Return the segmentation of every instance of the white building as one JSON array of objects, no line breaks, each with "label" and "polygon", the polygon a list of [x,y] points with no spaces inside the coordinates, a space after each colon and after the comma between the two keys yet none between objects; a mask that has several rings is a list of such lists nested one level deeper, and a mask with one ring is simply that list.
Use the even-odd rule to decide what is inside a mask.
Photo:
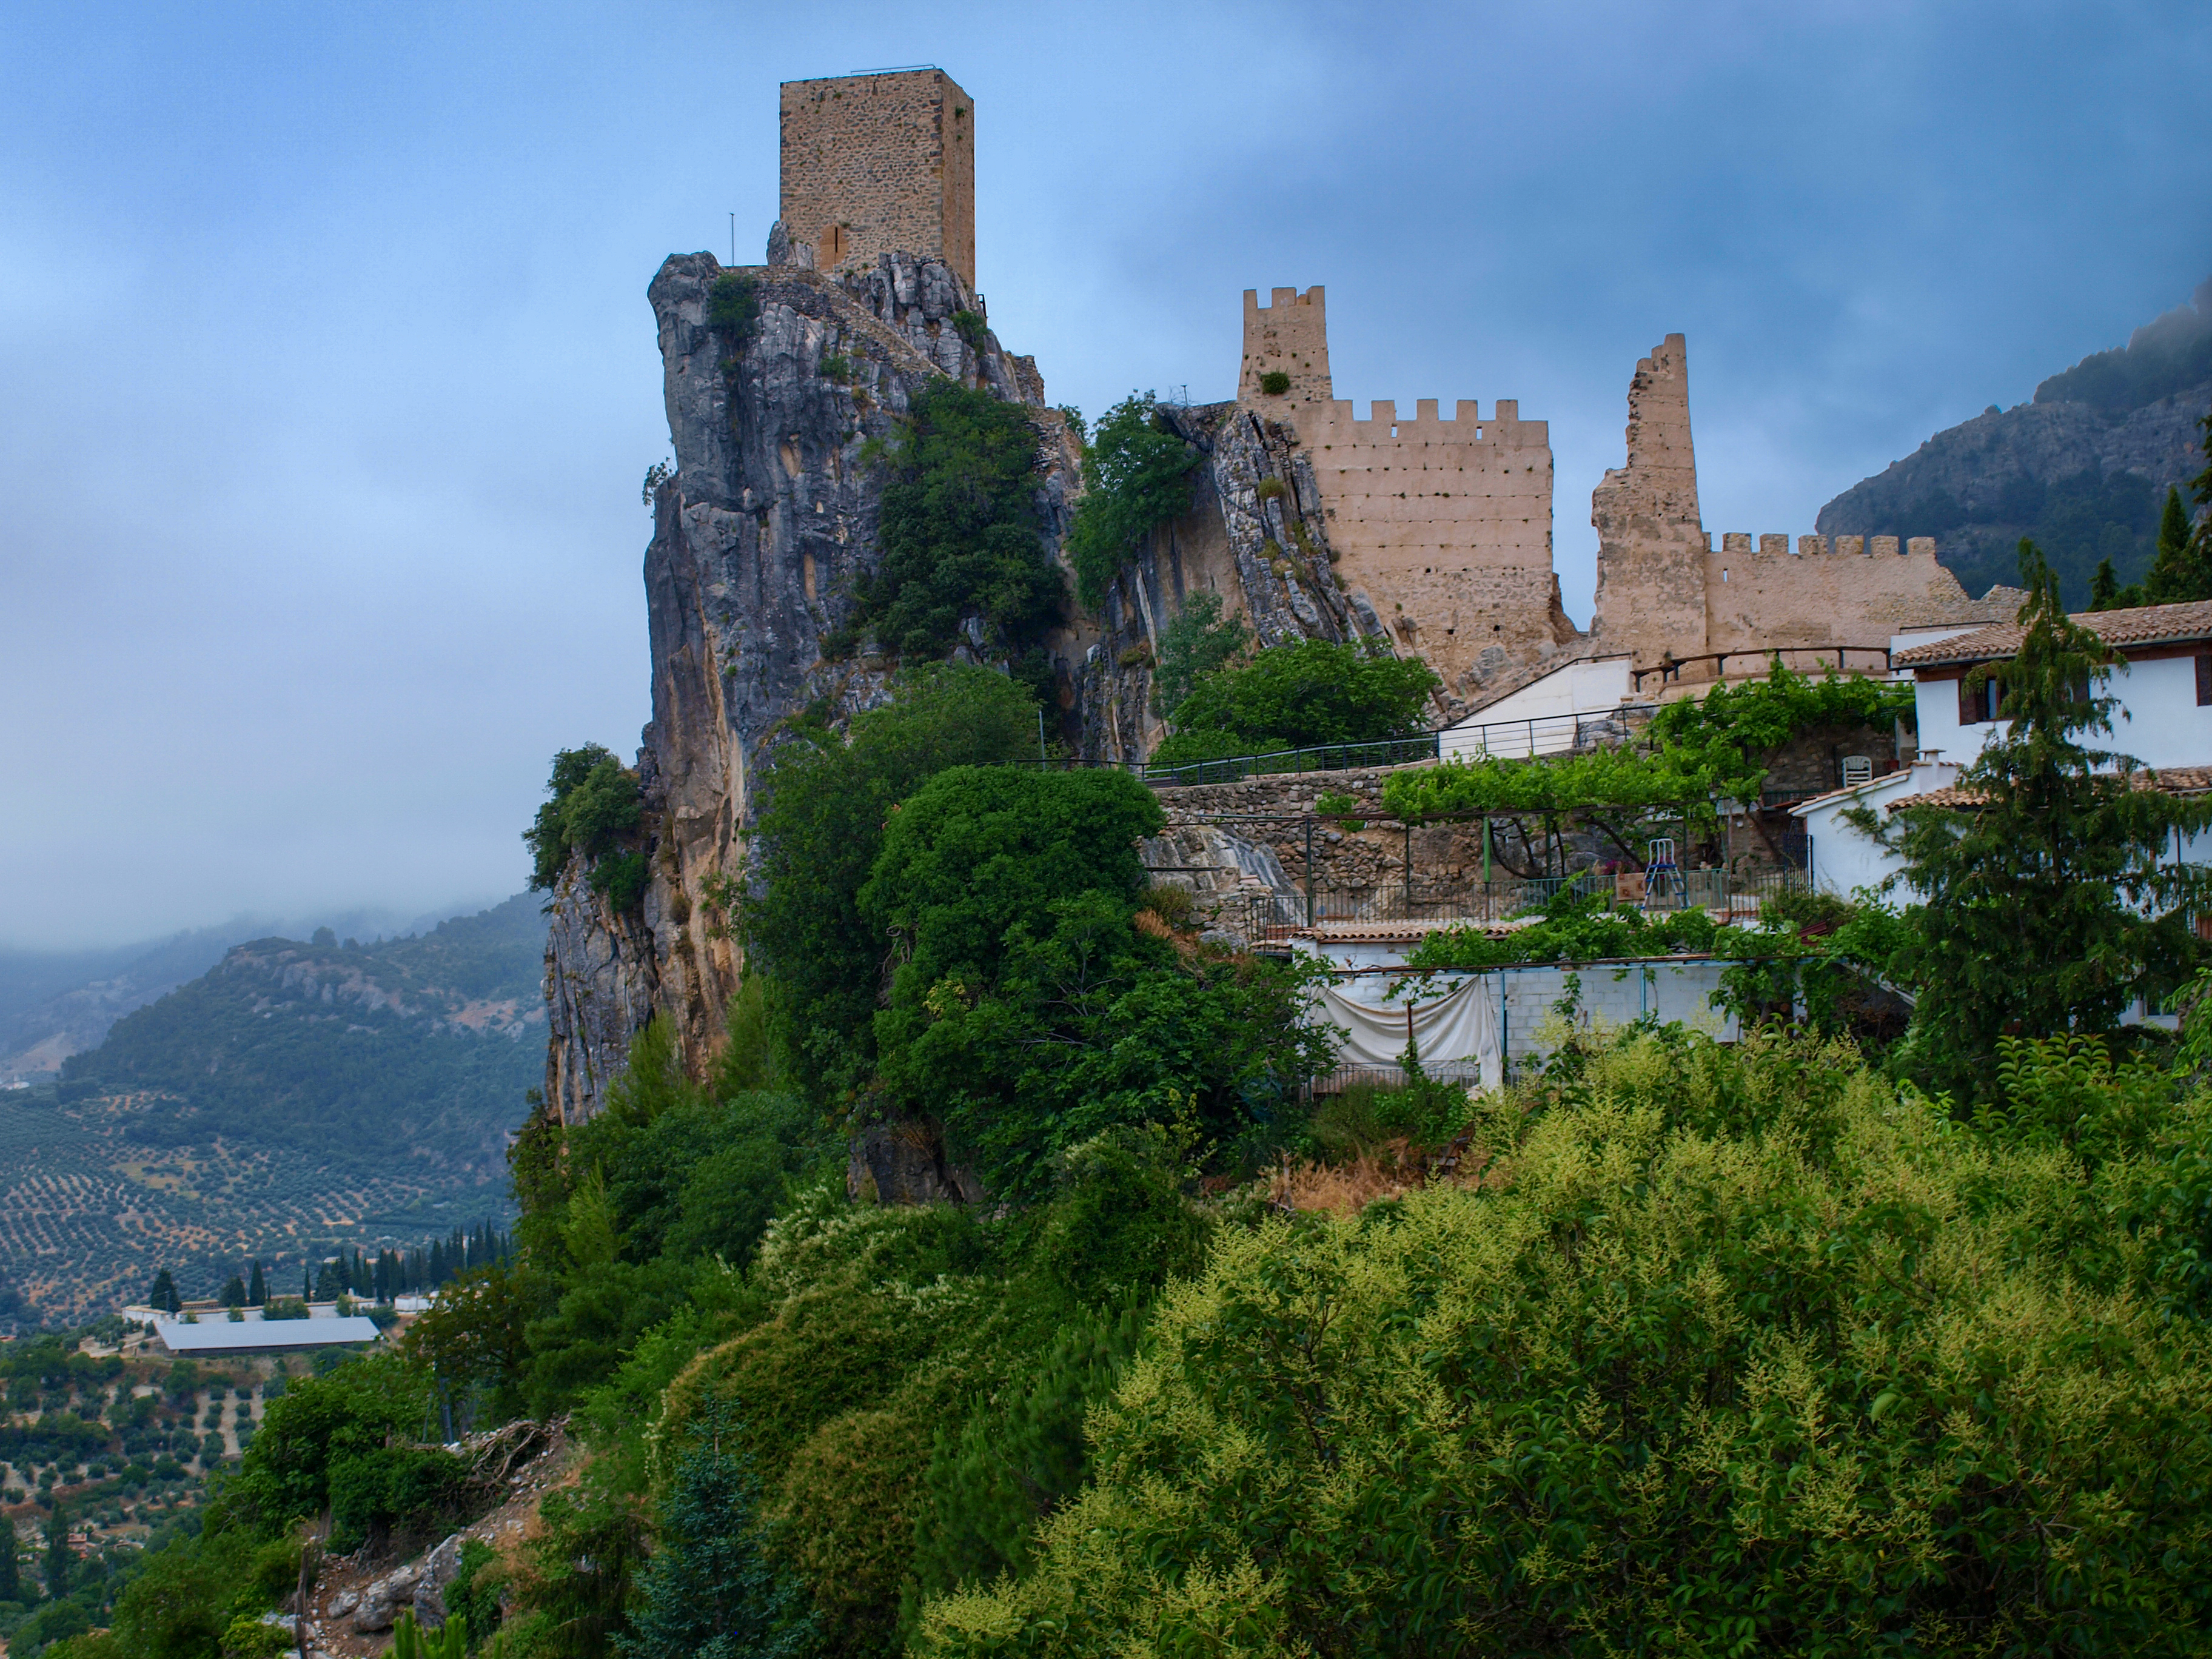
[{"label": "white building", "polygon": [[[1899,651],[1893,659],[1898,672],[1913,676],[1920,759],[1903,771],[1800,803],[1790,811],[1807,824],[1814,885],[1840,896],[1876,887],[1899,868],[1899,860],[1850,825],[1844,814],[1856,805],[1885,814],[1954,783],[2000,728],[2001,675],[1970,689],[1966,677],[1981,665],[2008,661],[2017,653],[2024,630],[2016,622],[1966,629]],[[2125,659],[2095,689],[2116,700],[2112,735],[2084,734],[2087,743],[2135,757],[2177,793],[2202,793],[2212,780],[2212,601],[2079,614],[2072,619],[2089,628]],[[2212,863],[2212,835],[2176,847],[2177,860]]]},{"label": "white building", "polygon": [[1515,759],[1566,752],[1577,745],[1577,735],[1588,723],[1610,719],[1638,702],[1632,687],[1632,656],[1620,653],[1570,661],[1439,732],[1439,758],[1492,755]]},{"label": "white building", "polygon": [[[2097,690],[2118,700],[2111,738],[2091,740],[2136,757],[2151,769],[2212,764],[2212,600],[2081,614],[2072,619],[2089,628],[2126,659]],[[1983,627],[1898,653],[1894,666],[1914,675],[1919,749],[1964,764],[1974,760],[2001,724],[1993,717],[2001,693],[1997,678],[1970,690],[1965,678],[1975,666],[2009,659],[2017,653],[2024,630],[2016,622]]]},{"label": "white building", "polygon": [[1878,821],[1899,802],[1953,785],[1962,768],[1948,760],[1922,758],[1899,770],[1854,787],[1839,789],[1797,803],[1789,810],[1806,824],[1808,878],[1814,890],[1848,899],[1856,891],[1877,888],[1898,866],[1894,857],[1850,823],[1846,813],[1863,808],[1875,811]]}]

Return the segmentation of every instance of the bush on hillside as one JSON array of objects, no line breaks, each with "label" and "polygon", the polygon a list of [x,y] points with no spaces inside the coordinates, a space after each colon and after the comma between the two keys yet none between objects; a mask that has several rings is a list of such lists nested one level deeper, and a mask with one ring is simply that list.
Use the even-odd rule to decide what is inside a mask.
[{"label": "bush on hillside", "polygon": [[1847,1048],[1755,1038],[1733,1051],[1675,1029],[1587,1052],[1557,1079],[1487,1109],[1474,1133],[1491,1163],[1480,1187],[1433,1188],[1346,1218],[1313,1214],[1219,1235],[1202,1278],[1169,1291],[1144,1352],[1091,1428],[1093,1484],[1043,1522],[1028,1577],[969,1587],[930,1604],[914,1648],[922,1655],[1498,1650],[1595,1655],[1630,1650],[2168,1652],[2193,1651],[2212,1579],[2212,1336],[2168,1312],[2161,1265],[2194,1245],[2194,1212],[2171,1195],[2172,1158],[2206,1143],[2206,1099],[2175,1103],[2171,1078],[2127,1085],[2047,1053],[2020,1056],[2014,1098],[2058,1088],[2075,1114],[2121,1111],[2130,1126],[2092,1165],[2007,1121],[1972,1130],[1868,1071]]},{"label": "bush on hillside", "polygon": [[1231,734],[1252,745],[1240,751],[1251,754],[1269,743],[1299,748],[1322,744],[1363,743],[1411,736],[1426,728],[1430,696],[1442,682],[1419,658],[1398,658],[1360,644],[1308,640],[1261,651],[1243,666],[1222,668],[1197,680],[1193,690],[1168,714],[1179,733],[1203,731]]},{"label": "bush on hillside", "polygon": [[559,752],[555,757],[547,787],[548,798],[523,837],[532,853],[533,866],[531,884],[534,890],[551,890],[573,857],[581,857],[592,866],[594,890],[606,891],[612,883],[627,880],[628,871],[612,870],[603,878],[599,871],[617,851],[620,839],[636,828],[642,817],[641,792],[635,775],[623,768],[612,752],[596,744]]},{"label": "bush on hillside", "polygon": [[1067,550],[1077,575],[1079,595],[1085,606],[1098,609],[1127,561],[1139,551],[1155,528],[1190,511],[1193,489],[1191,475],[1202,459],[1199,451],[1166,425],[1152,393],[1133,392],[1101,417],[1084,448],[1084,492],[1068,532]]},{"label": "bush on hillside", "polygon": [[765,801],[750,843],[752,886],[739,920],[753,963],[775,988],[766,1011],[781,1069],[818,1100],[832,1099],[864,1082],[873,1053],[873,1021],[884,942],[860,917],[857,905],[895,805],[945,768],[1023,758],[1035,752],[1037,707],[1024,687],[988,670],[966,665],[939,665],[910,672],[894,681],[891,703],[854,718],[848,737],[820,721],[797,722],[774,750],[763,787]]},{"label": "bush on hillside", "polygon": [[854,584],[853,611],[827,650],[847,651],[869,630],[884,648],[916,661],[946,656],[958,641],[963,620],[980,617],[1009,654],[1018,657],[1061,618],[1063,580],[1044,546],[1038,503],[1040,437],[1024,407],[948,380],[933,380],[913,395],[900,439],[879,453],[884,474],[878,532],[882,557],[875,574]]},{"label": "bush on hillside", "polygon": [[1160,829],[1162,809],[1151,792],[1121,772],[1044,773],[966,768],[939,775],[900,807],[859,904],[878,936],[896,941],[884,1007],[874,1018],[879,1085],[899,1116],[941,1124],[957,1155],[973,1163],[995,1193],[1027,1201],[1048,1190],[1056,1158],[1101,1133],[1137,1124],[1175,1125],[1194,1143],[1225,1146],[1283,1107],[1331,1061],[1332,1039],[1308,1022],[1303,1000],[1311,966],[1260,962],[1195,945],[1182,948],[1133,924],[1146,877],[1134,844]]}]

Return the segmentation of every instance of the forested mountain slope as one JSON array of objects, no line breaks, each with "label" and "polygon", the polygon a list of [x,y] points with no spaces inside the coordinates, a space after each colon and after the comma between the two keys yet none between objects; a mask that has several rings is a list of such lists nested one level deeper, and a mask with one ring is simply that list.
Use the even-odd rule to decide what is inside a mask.
[{"label": "forested mountain slope", "polygon": [[118,1022],[103,1045],[67,1060],[59,1086],[0,1094],[0,1151],[12,1173],[0,1200],[0,1281],[46,1317],[75,1316],[141,1291],[156,1266],[170,1267],[186,1296],[209,1294],[247,1256],[297,1267],[330,1249],[418,1237],[505,1211],[504,1134],[542,1071],[544,919],[534,899],[523,895],[476,916],[452,919],[424,935],[364,945],[339,943],[324,929],[309,943],[271,938],[234,947],[215,969]]},{"label": "forested mountain slope", "polygon": [[2017,578],[2016,544],[2023,535],[2035,539],[2059,571],[2067,602],[2085,607],[2094,567],[2108,556],[2122,585],[2141,580],[2153,556],[2159,517],[2168,488],[2185,483],[2206,465],[2199,423],[2212,407],[2212,278],[2185,304],[2135,331],[2127,346],[2094,355],[2039,385],[2033,401],[2002,410],[1996,407],[1930,438],[1912,454],[1832,499],[1817,516],[1821,534],[1934,535],[1942,561],[1972,594]]}]

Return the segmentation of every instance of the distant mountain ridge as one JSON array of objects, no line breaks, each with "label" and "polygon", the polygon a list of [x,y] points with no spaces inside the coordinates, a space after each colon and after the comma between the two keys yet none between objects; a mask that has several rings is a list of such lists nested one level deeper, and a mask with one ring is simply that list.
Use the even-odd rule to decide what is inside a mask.
[{"label": "distant mountain ridge", "polygon": [[[212,968],[234,945],[283,931],[269,919],[242,918],[229,923],[183,932],[165,939],[95,950],[49,951],[0,948],[0,1085],[55,1074],[68,1056],[97,1047],[118,1019]],[[326,924],[338,934],[398,938],[433,930],[444,917],[439,913],[409,921],[401,914],[358,908],[328,915]],[[304,935],[314,925],[313,917],[297,928]]]},{"label": "distant mountain ridge", "polygon": [[2109,556],[2123,585],[2139,579],[2154,556],[2156,527],[2167,489],[2186,484],[2206,466],[2200,422],[2212,406],[2212,278],[2185,304],[2135,330],[2126,346],[2094,354],[2039,385],[2033,401],[2003,410],[1996,408],[1932,436],[1912,454],[1836,496],[1817,515],[1821,534],[1934,535],[1942,561],[1972,594],[2017,578],[2016,544],[2024,535],[2038,542],[2059,573],[2069,603],[2087,605],[2091,574]]},{"label": "distant mountain ridge", "polygon": [[118,1020],[100,1047],[65,1060],[58,1085],[0,1093],[0,1293],[12,1290],[46,1317],[75,1317],[106,1305],[166,1265],[186,1295],[211,1294],[243,1261],[256,1255],[297,1277],[301,1265],[336,1249],[419,1242],[425,1234],[507,1215],[505,1138],[544,1070],[543,915],[534,896],[522,894],[477,915],[453,919],[421,935],[361,945],[322,931],[308,941],[265,938],[234,946],[209,971]]}]

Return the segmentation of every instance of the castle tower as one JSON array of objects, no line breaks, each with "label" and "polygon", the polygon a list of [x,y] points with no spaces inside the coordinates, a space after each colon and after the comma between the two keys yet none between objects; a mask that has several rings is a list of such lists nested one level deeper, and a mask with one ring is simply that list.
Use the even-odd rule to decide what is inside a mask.
[{"label": "castle tower", "polygon": [[[1267,307],[1246,289],[1239,404],[1295,431],[1324,517],[1332,562],[1345,589],[1370,607],[1402,649],[1416,650],[1446,680],[1446,695],[1463,705],[1553,657],[1576,635],[1560,608],[1552,565],[1553,459],[1546,421],[1521,419],[1516,400],[1498,400],[1486,418],[1475,399],[1459,400],[1448,418],[1436,398],[1421,398],[1401,417],[1395,400],[1374,399],[1368,420],[1357,419],[1352,402],[1335,400],[1328,350],[1324,289],[1275,288]],[[1267,392],[1266,376],[1285,376],[1285,390]]]},{"label": "castle tower", "polygon": [[1608,470],[1592,497],[1592,522],[1601,536],[1593,631],[1600,650],[1632,650],[1638,666],[1648,666],[1668,655],[1685,659],[1707,651],[1706,556],[1711,539],[1702,526],[1689,413],[1685,336],[1675,332],[1638,362],[1630,386],[1626,465]]},{"label": "castle tower", "polygon": [[[1302,295],[1294,288],[1276,288],[1269,307],[1260,307],[1255,289],[1243,292],[1243,353],[1237,400],[1279,416],[1292,415],[1299,406],[1328,404],[1333,396],[1326,333],[1324,288],[1316,284]],[[1280,395],[1263,392],[1262,378],[1272,372],[1288,375],[1289,390]]]},{"label": "castle tower", "polygon": [[793,243],[812,247],[820,270],[873,262],[880,253],[896,251],[944,258],[972,290],[975,282],[973,100],[940,69],[922,69],[784,82],[781,88],[781,219]]}]

